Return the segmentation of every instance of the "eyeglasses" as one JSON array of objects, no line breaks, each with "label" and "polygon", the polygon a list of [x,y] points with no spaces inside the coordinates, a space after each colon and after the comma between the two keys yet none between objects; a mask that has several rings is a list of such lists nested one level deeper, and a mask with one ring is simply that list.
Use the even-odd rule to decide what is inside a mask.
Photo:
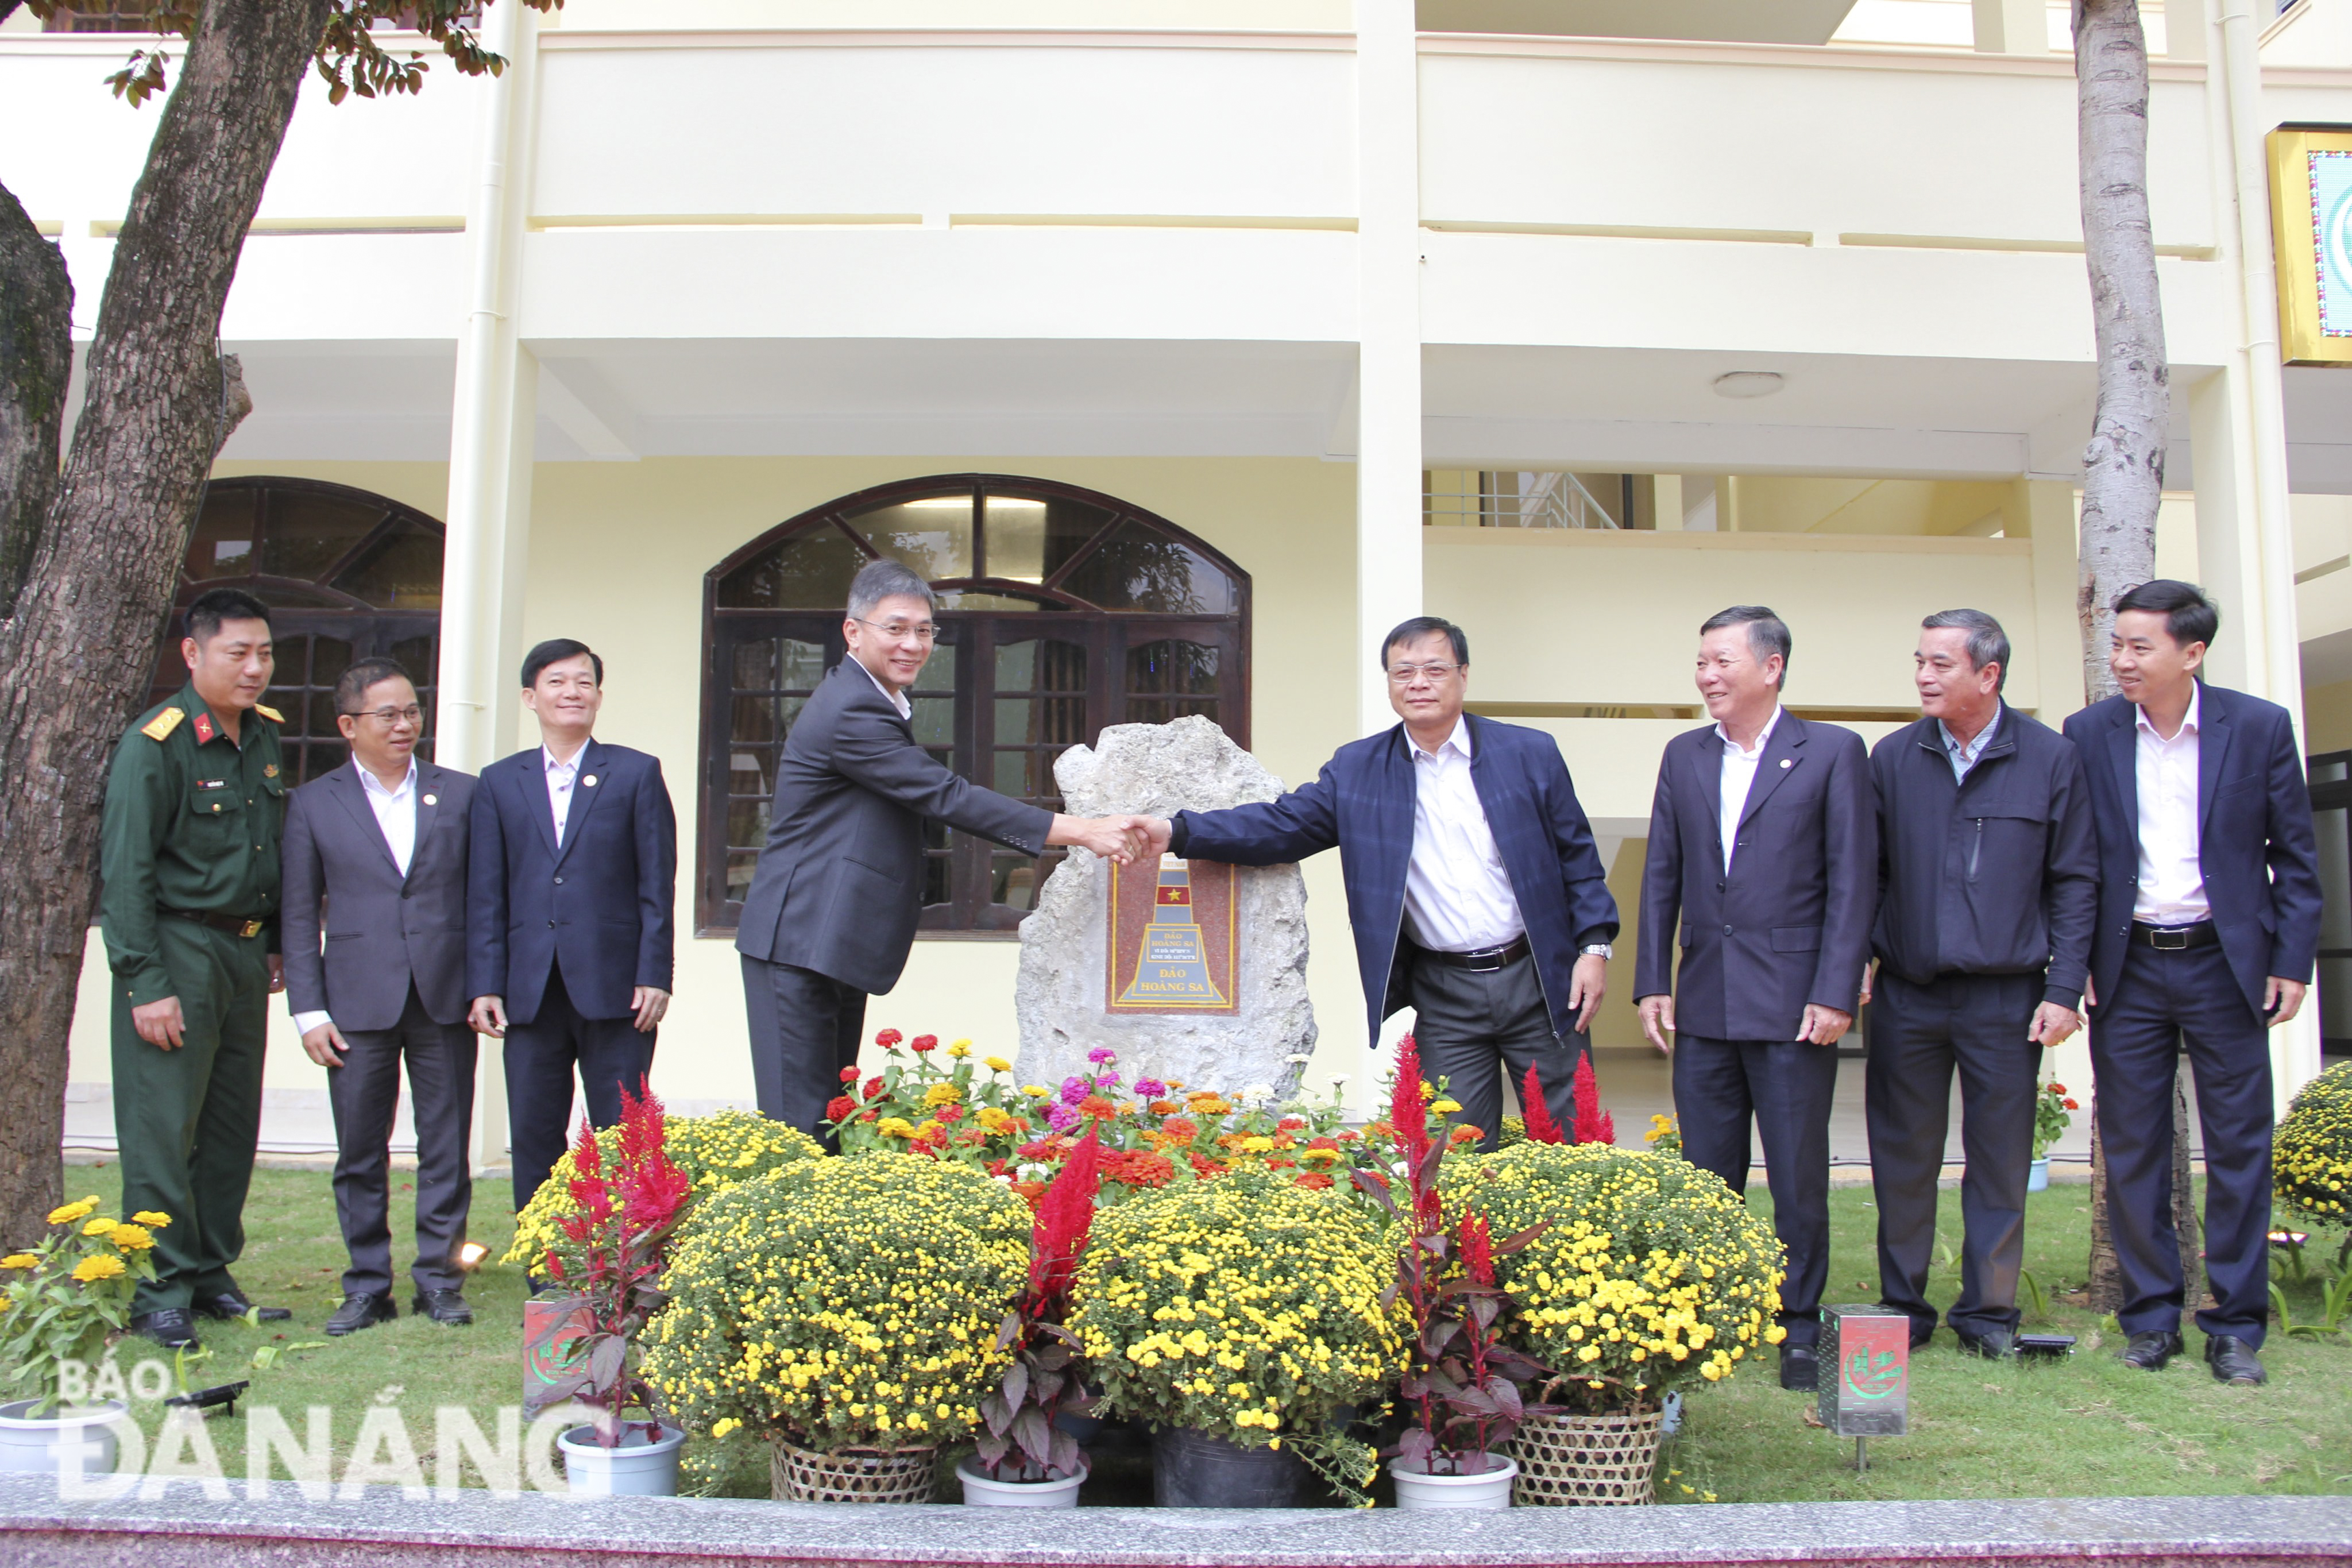
[{"label": "eyeglasses", "polygon": [[404,708],[388,707],[367,710],[349,710],[348,717],[372,719],[387,727],[404,722],[413,725],[421,724],[424,715],[421,706],[413,704]]},{"label": "eyeglasses", "polygon": [[910,637],[922,643],[929,644],[936,641],[940,629],[937,625],[929,623],[915,625],[896,621],[885,624],[857,618],[858,624],[869,626],[890,640],[902,640]]},{"label": "eyeglasses", "polygon": [[1417,679],[1424,677],[1432,682],[1443,681],[1465,667],[1448,662],[1433,662],[1420,665],[1407,664],[1391,667],[1386,671],[1391,684],[1402,687],[1412,685]]}]

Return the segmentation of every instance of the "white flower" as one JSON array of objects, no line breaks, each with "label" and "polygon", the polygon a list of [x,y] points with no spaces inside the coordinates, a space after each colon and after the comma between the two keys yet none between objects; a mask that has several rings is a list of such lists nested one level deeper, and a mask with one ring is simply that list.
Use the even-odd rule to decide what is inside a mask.
[{"label": "white flower", "polygon": [[1043,1163],[1031,1163],[1022,1164],[1018,1169],[1019,1178],[1024,1181],[1049,1181],[1054,1174],[1054,1168]]},{"label": "white flower", "polygon": [[999,1174],[992,1178],[996,1183],[1010,1187],[1013,1184],[1013,1179],[1010,1175]]},{"label": "white flower", "polygon": [[1235,1101],[1245,1107],[1264,1105],[1275,1099],[1275,1091],[1270,1085],[1257,1084],[1244,1087],[1234,1095]]},{"label": "white flower", "polygon": [[1409,1169],[1409,1162],[1400,1160],[1392,1163],[1391,1169],[1392,1173],[1401,1178],[1407,1176]]}]

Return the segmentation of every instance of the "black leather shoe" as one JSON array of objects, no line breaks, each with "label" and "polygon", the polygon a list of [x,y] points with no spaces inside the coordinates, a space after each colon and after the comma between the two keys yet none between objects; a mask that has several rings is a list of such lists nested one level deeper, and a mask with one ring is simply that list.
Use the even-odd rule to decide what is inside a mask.
[{"label": "black leather shoe", "polygon": [[1780,1378],[1782,1388],[1791,1390],[1814,1391],[1818,1384],[1818,1360],[1815,1347],[1808,1344],[1783,1344],[1780,1363]]},{"label": "black leather shoe", "polygon": [[131,1317],[128,1325],[131,1331],[166,1349],[193,1351],[200,1347],[191,1314],[188,1309],[163,1309]]},{"label": "black leather shoe", "polygon": [[2144,1370],[2161,1371],[2175,1355],[2180,1354],[2184,1347],[2181,1336],[2177,1331],[2147,1331],[2130,1334],[2126,1349],[2118,1356],[2125,1364]]},{"label": "black leather shoe", "polygon": [[1992,1330],[1978,1334],[1955,1329],[1955,1333],[1961,1353],[1991,1360],[2012,1360],[2016,1353],[2013,1335],[2009,1331]]},{"label": "black leather shoe", "polygon": [[387,1296],[366,1292],[353,1292],[347,1296],[324,1326],[324,1332],[331,1337],[342,1337],[379,1323],[397,1320],[396,1304]]},{"label": "black leather shoe", "polygon": [[240,1291],[231,1290],[205,1299],[200,1299],[193,1304],[193,1310],[202,1316],[222,1321],[241,1320],[249,1312],[254,1313],[257,1321],[280,1321],[291,1319],[290,1310],[276,1307],[255,1307]]},{"label": "black leather shoe", "polygon": [[2231,1385],[2258,1386],[2266,1383],[2266,1373],[2252,1347],[2245,1341],[2231,1335],[2210,1335],[2206,1339],[2205,1358],[2216,1380]]},{"label": "black leather shoe", "polygon": [[474,1321],[470,1308],[457,1289],[441,1289],[419,1291],[412,1301],[412,1314],[430,1317],[434,1321],[449,1326],[470,1325]]}]

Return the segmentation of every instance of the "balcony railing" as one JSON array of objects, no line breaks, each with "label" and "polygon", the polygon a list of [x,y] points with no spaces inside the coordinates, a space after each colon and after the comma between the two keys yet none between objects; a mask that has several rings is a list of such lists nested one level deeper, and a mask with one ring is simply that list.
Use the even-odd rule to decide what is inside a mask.
[{"label": "balcony railing", "polygon": [[1424,521],[1426,525],[1565,529],[1618,529],[1623,522],[1572,473],[1565,471],[1427,470],[1424,474]]}]

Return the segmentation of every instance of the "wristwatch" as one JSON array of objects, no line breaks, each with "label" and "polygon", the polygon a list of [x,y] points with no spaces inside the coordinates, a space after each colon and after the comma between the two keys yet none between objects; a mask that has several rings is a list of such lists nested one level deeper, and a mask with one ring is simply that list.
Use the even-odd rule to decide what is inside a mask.
[{"label": "wristwatch", "polygon": [[1607,942],[1585,945],[1580,950],[1580,956],[1599,956],[1605,960],[1612,959],[1613,955],[1612,946]]}]

